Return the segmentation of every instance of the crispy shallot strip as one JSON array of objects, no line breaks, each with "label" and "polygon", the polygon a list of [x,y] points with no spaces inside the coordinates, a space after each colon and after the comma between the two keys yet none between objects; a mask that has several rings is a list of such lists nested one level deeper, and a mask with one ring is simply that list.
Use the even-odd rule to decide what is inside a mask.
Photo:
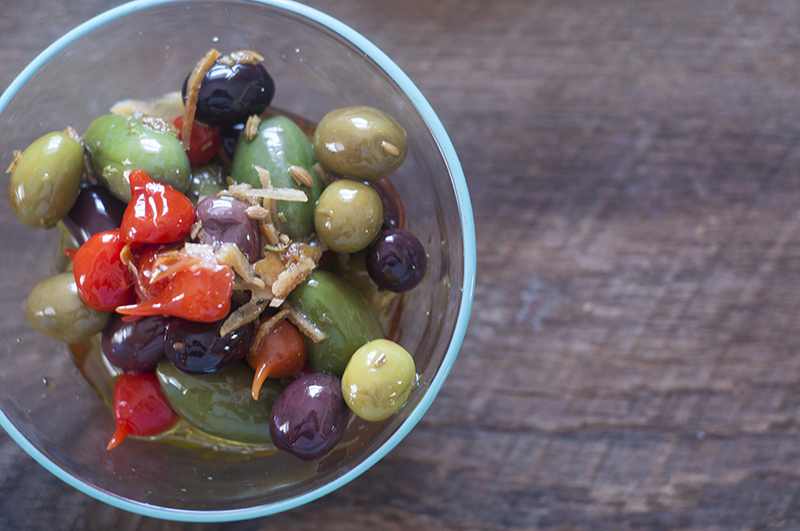
[{"label": "crispy shallot strip", "polygon": [[63,131],[63,133],[71,138],[76,141],[83,146],[83,140],[79,132],[75,128],[71,126],[67,126]]},{"label": "crispy shallot strip", "polygon": [[237,64],[256,64],[260,61],[264,61],[264,57],[257,53],[251,50],[238,50],[222,56],[216,62],[223,64],[227,66],[233,66]]},{"label": "crispy shallot strip", "polygon": [[250,348],[250,354],[255,356],[263,340],[272,328],[280,321],[288,317],[290,311],[288,308],[284,308],[274,315],[260,324]]},{"label": "crispy shallot strip", "polygon": [[261,188],[268,189],[274,188],[273,187],[271,180],[270,172],[267,170],[259,166],[254,166],[257,172],[261,184]]},{"label": "crispy shallot strip", "polygon": [[284,298],[298,285],[305,280],[310,273],[315,269],[317,265],[313,259],[306,256],[302,256],[297,263],[290,263],[280,274],[272,286],[272,290],[276,297]]},{"label": "crispy shallot strip", "polygon": [[271,223],[265,223],[259,225],[260,232],[264,237],[267,243],[268,248],[272,248],[269,250],[280,250],[276,248],[280,244],[279,235],[275,226]]},{"label": "crispy shallot strip", "polygon": [[197,256],[190,256],[178,249],[173,251],[167,251],[159,255],[153,265],[151,272],[150,283],[153,284],[178,272],[202,263],[203,259]]},{"label": "crispy shallot strip", "polygon": [[7,174],[11,174],[22,159],[22,151],[18,150],[13,150],[13,159],[8,167],[5,172]]},{"label": "crispy shallot strip", "polygon": [[197,239],[197,238],[201,231],[203,227],[202,221],[198,220],[193,225],[190,232],[190,237],[192,240]]},{"label": "crispy shallot strip", "polygon": [[254,270],[240,249],[234,243],[223,243],[215,251],[217,261],[222,264],[231,266],[238,275],[248,284],[252,284],[261,289],[265,288],[265,283],[260,278],[256,277]]},{"label": "crispy shallot strip", "polygon": [[129,244],[126,244],[120,253],[120,259],[123,265],[125,265],[134,278],[138,279],[138,271],[136,267],[135,258]]},{"label": "crispy shallot strip", "polygon": [[253,189],[245,192],[245,197],[250,198],[265,198],[288,201],[300,202],[304,202],[308,201],[308,197],[303,191],[290,188],[273,188],[271,189]]},{"label": "crispy shallot strip", "polygon": [[273,297],[269,291],[256,289],[252,290],[251,298],[248,302],[232,312],[222,326],[219,333],[221,338],[227,335],[231,332],[248,323],[257,319],[267,306],[269,302]]},{"label": "crispy shallot strip", "polygon": [[130,116],[136,113],[140,113],[146,116],[150,116],[159,117],[171,123],[179,116],[183,116],[185,109],[182,96],[180,91],[175,91],[166,94],[154,100],[136,100],[130,99],[117,102],[110,109],[110,113],[125,116]]},{"label": "crispy shallot strip", "polygon": [[221,54],[217,50],[212,48],[195,66],[187,81],[187,90],[186,103],[183,118],[183,126],[181,134],[183,145],[185,150],[189,150],[191,142],[191,135],[196,111],[200,85],[206,73],[215,63]]},{"label": "crispy shallot strip", "polygon": [[287,319],[291,322],[305,335],[315,343],[318,343],[327,339],[328,335],[323,331],[318,328],[306,317],[295,308],[288,305],[289,312]]},{"label": "crispy shallot strip", "polygon": [[247,121],[243,132],[244,136],[247,141],[252,141],[256,137],[261,120],[257,115],[251,115]]},{"label": "crispy shallot strip", "polygon": [[246,202],[250,201],[245,194],[247,191],[252,190],[252,186],[246,183],[236,184],[231,180],[227,189],[223,190],[218,193],[219,196],[225,196],[240,200]]}]

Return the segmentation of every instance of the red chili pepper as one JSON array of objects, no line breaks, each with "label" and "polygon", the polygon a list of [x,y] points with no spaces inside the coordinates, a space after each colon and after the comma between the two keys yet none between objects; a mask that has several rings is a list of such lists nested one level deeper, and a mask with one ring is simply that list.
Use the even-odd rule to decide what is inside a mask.
[{"label": "red chili pepper", "polygon": [[248,353],[246,360],[256,372],[251,389],[251,394],[254,400],[258,400],[258,396],[263,383],[267,377],[279,379],[293,376],[302,370],[307,360],[307,352],[305,342],[302,335],[294,325],[284,320],[275,324],[269,331],[255,350]]},{"label": "red chili pepper", "polygon": [[129,304],[135,301],[136,297],[133,285],[133,277],[120,258],[120,253],[126,244],[121,240],[119,230],[114,230],[97,233],[82,245],[74,256],[73,271],[79,294],[86,304],[95,309],[103,311],[114,311],[117,306]]},{"label": "red chili pepper", "polygon": [[127,435],[147,436],[159,434],[171,428],[178,419],[160,389],[157,378],[152,372],[142,374],[123,374],[118,377],[114,386],[114,415],[117,428],[107,446],[107,450],[114,449]]},{"label": "red chili pepper", "polygon": [[[186,150],[186,153],[192,166],[204,164],[212,159],[219,150],[221,143],[221,136],[217,127],[203,125],[195,121],[192,128],[191,135],[190,149]],[[180,116],[175,119],[174,124],[178,131],[182,133],[183,125],[183,116]],[[179,139],[181,139],[181,133],[179,133]]]},{"label": "red chili pepper", "polygon": [[120,231],[123,240],[127,243],[166,243],[179,241],[188,236],[195,221],[195,208],[186,196],[169,186],[152,181],[144,171],[134,170],[129,175],[132,197],[124,213]]},{"label": "red chili pepper", "polygon": [[120,314],[145,316],[158,315],[170,315],[193,321],[204,322],[214,322],[226,317],[230,310],[232,286],[234,275],[231,266],[203,264],[204,265],[181,270],[169,278],[168,284],[160,294],[153,299],[134,304],[115,308]]}]

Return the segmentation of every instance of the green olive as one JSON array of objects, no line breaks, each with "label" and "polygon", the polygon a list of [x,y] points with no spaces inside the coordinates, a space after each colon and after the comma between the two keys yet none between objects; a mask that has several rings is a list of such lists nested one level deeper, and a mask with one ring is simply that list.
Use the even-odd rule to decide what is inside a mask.
[{"label": "green olive", "polygon": [[[232,163],[231,178],[238,183],[246,183],[256,188],[262,188],[256,165],[270,172],[271,183],[274,187],[298,189],[304,192],[308,198],[306,202],[286,201],[276,201],[276,212],[283,232],[293,239],[302,239],[314,232],[314,208],[322,190],[322,185],[313,168],[316,161],[310,142],[303,131],[291,120],[283,116],[277,116],[260,122],[256,136],[251,140],[241,137],[237,146]],[[292,176],[290,170],[293,165],[302,168],[310,175],[314,186],[304,186],[297,183]]]},{"label": "green olive", "polygon": [[258,401],[252,400],[251,387],[255,373],[246,362],[237,363],[226,370],[218,373],[203,376],[185,374],[176,369],[168,360],[158,364],[156,372],[161,388],[170,405],[176,413],[190,424],[207,433],[224,439],[246,443],[264,443],[270,441],[269,424],[271,409],[283,387],[278,380],[267,379],[261,388]]},{"label": "green olive", "polygon": [[378,321],[368,303],[354,287],[333,273],[317,270],[311,276],[292,291],[287,301],[327,336],[325,340],[315,343],[306,337],[307,355],[311,366],[318,372],[329,372],[341,377],[352,354],[361,346],[369,341],[383,337]]},{"label": "green olive", "polygon": [[380,230],[383,218],[383,209],[380,196],[374,189],[360,182],[348,179],[339,179],[330,184],[322,193],[316,206],[314,219],[317,235],[328,248],[339,253],[355,253],[367,247],[375,238]]},{"label": "green olive", "polygon": [[313,139],[314,150],[317,158],[322,165],[333,173],[367,181],[374,181],[385,177],[400,167],[406,158],[408,146],[405,130],[394,118],[375,108],[364,106],[357,106],[332,111],[325,115],[316,128]]},{"label": "green olive", "polygon": [[191,168],[189,160],[180,141],[171,133],[167,124],[151,117],[134,116],[128,117],[110,114],[99,117],[91,123],[84,136],[84,143],[89,153],[92,166],[102,183],[112,191],[119,199],[128,202],[131,196],[130,185],[128,178],[130,172],[137,169],[145,172],[152,180],[168,185],[182,193],[187,191],[191,178]]},{"label": "green olive", "polygon": [[397,412],[406,402],[416,380],[415,364],[410,354],[398,344],[389,340],[379,339],[365,344],[354,353],[349,362],[342,378],[342,390],[345,401],[352,411],[361,418],[368,421],[376,421],[385,419]]},{"label": "green olive", "polygon": [[73,273],[65,272],[43,280],[34,287],[26,300],[26,315],[31,326],[39,332],[52,339],[68,343],[78,343],[86,341],[103,330],[111,317],[112,313],[95,310],[85,304],[78,293]]},{"label": "green olive", "polygon": [[9,184],[9,201],[14,212],[21,221],[30,227],[51,228],[70,211],[78,196],[84,172],[83,150],[79,142],[60,132],[55,132],[46,135],[33,142],[22,154],[21,158],[13,169]]},{"label": "green olive", "polygon": [[210,163],[192,169],[191,174],[191,181],[186,194],[195,206],[205,197],[215,194],[227,188],[227,184],[221,165]]}]

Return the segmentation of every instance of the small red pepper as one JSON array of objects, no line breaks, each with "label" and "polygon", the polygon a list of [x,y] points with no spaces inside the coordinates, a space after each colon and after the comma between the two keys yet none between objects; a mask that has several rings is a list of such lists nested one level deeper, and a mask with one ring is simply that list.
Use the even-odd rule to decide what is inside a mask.
[{"label": "small red pepper", "polygon": [[248,353],[246,360],[256,372],[251,389],[251,394],[254,400],[258,400],[259,393],[264,381],[268,377],[275,379],[287,378],[295,375],[302,370],[307,360],[307,349],[302,335],[295,326],[288,321],[282,320],[275,324],[269,331],[255,350]]},{"label": "small red pepper", "polygon": [[143,301],[149,300],[155,298],[165,289],[168,284],[168,280],[164,279],[153,283],[151,279],[152,270],[160,252],[169,249],[163,245],[147,245],[139,251],[137,262],[137,275],[135,287],[138,300]]},{"label": "small red pepper", "polygon": [[148,316],[157,315],[170,315],[193,321],[204,322],[215,322],[227,316],[230,310],[232,288],[234,273],[230,266],[215,264],[205,264],[181,270],[170,277],[167,285],[160,294],[152,299],[129,305],[116,308],[118,314]]},{"label": "small red pepper", "polygon": [[79,294],[85,303],[92,308],[103,311],[114,311],[118,306],[132,303],[136,300],[136,296],[133,285],[133,277],[127,266],[123,264],[119,254],[126,245],[120,238],[119,229],[97,233],[84,243],[74,255],[73,271]]},{"label": "small red pepper", "polygon": [[[186,150],[186,153],[192,166],[204,164],[212,159],[220,149],[221,145],[221,135],[217,127],[204,125],[195,121],[192,128],[191,135],[190,149]],[[181,135],[183,128],[183,116],[179,116],[174,121],[174,126],[179,130],[179,139],[182,140]]]},{"label": "small red pepper", "polygon": [[111,450],[121,443],[123,439],[129,435],[148,436],[159,434],[171,428],[177,421],[178,417],[170,407],[159,386],[157,378],[154,373],[144,373],[142,374],[123,374],[118,377],[114,386],[114,415],[117,428],[107,446],[107,450]]},{"label": "small red pepper", "polygon": [[169,186],[153,181],[142,170],[134,170],[129,175],[132,197],[125,211],[120,229],[120,233],[124,242],[131,244],[176,242],[188,236],[195,221],[195,208],[186,196]]}]

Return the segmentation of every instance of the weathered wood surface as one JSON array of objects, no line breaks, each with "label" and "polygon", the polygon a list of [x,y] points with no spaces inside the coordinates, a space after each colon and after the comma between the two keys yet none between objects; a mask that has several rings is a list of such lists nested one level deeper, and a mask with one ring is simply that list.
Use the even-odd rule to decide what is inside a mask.
[{"label": "weathered wood surface", "polygon": [[[459,358],[438,399],[415,430],[381,462],[339,491],[303,507],[267,519],[204,526],[152,520],[111,508],[68,487],[29,458],[6,434],[0,434],[0,529],[233,530],[300,529],[352,530],[691,529],[800,529],[800,331],[800,3],[783,0],[474,0],[404,1],[313,0],[308,3],[344,21],[383,49],[419,86],[443,121],[461,158],[473,199],[478,238],[478,283],[472,320]],[[4,89],[34,56],[70,28],[115,4],[110,1],[0,0],[0,89]]]}]

